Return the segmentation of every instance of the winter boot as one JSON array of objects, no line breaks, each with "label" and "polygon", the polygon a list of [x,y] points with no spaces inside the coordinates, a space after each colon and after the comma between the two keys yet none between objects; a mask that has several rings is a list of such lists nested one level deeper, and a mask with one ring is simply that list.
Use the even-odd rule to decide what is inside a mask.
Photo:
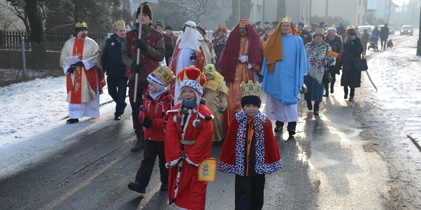
[{"label": "winter boot", "polygon": [[312,102],[311,100],[307,100],[307,106],[308,110],[312,110],[313,109]]},{"label": "winter boot", "polygon": [[314,115],[319,115],[319,108],[320,102],[318,102],[316,101],[314,105]]},{"label": "winter boot", "polygon": [[330,93],[333,94],[334,92],[334,84],[332,81],[330,84],[330,90],[331,88]]},{"label": "winter boot", "polygon": [[284,123],[279,121],[276,121],[276,126],[274,130],[275,133],[277,133],[281,132],[283,127]]},{"label": "winter boot", "polygon": [[296,133],[295,130],[296,132],[296,122],[288,122],[287,128],[289,136],[289,138],[293,138]]},{"label": "winter boot", "polygon": [[329,83],[325,84],[324,83],[325,94],[322,96],[327,97],[329,96]]},{"label": "winter boot", "polygon": [[137,152],[144,148],[144,142],[145,142],[144,138],[143,133],[142,134],[137,136],[137,139],[135,145],[131,148],[131,152]]},{"label": "winter boot", "polygon": [[348,86],[344,86],[344,99],[347,99],[348,97]]}]

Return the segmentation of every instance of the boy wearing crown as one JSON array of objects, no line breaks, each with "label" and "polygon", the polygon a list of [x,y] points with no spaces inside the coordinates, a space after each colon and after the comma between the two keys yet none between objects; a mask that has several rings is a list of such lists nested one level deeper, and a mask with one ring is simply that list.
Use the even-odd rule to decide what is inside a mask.
[{"label": "boy wearing crown", "polygon": [[88,25],[84,22],[78,22],[75,26],[75,36],[66,41],[60,55],[60,64],[63,69],[66,76],[67,101],[69,104],[68,108],[69,118],[66,122],[68,124],[78,123],[80,118],[86,116],[94,118],[99,118],[99,96],[105,84],[104,75],[101,69],[99,60],[100,52],[98,44],[92,39],[87,36],[88,32]]},{"label": "boy wearing crown", "polygon": [[159,163],[161,183],[161,190],[168,190],[168,172],[165,166],[165,152],[164,147],[165,131],[165,127],[168,116],[165,113],[173,107],[173,96],[168,92],[167,87],[174,79],[174,75],[170,69],[166,66],[162,65],[155,69],[152,73],[148,75],[147,79],[149,83],[148,88],[144,96],[143,102],[139,116],[139,120],[141,121],[144,128],[145,146],[143,155],[145,155],[138,170],[136,175],[135,182],[131,182],[128,184],[128,188],[139,193],[144,194],[152,173],[155,161],[157,155],[159,158]]},{"label": "boy wearing crown", "polygon": [[168,111],[168,122],[166,127],[165,146],[166,167],[169,169],[168,190],[168,198],[169,204],[172,204],[181,209],[204,209],[205,207],[207,182],[198,180],[198,168],[202,161],[209,157],[212,149],[213,135],[213,126],[212,122],[213,116],[202,100],[201,96],[203,93],[203,86],[206,80],[205,77],[198,68],[191,66],[183,69],[177,76],[177,80],[180,81],[180,93],[176,99],[175,105],[172,110]]},{"label": "boy wearing crown", "polygon": [[214,141],[219,142],[223,140],[225,136],[229,121],[228,118],[227,108],[228,104],[227,99],[228,92],[228,88],[224,82],[224,77],[216,71],[214,64],[207,64],[203,72],[206,77],[206,82],[204,86],[206,90],[203,96],[206,100],[206,105],[214,116],[213,122],[214,132]]},{"label": "boy wearing crown", "polygon": [[113,100],[116,104],[114,115],[114,120],[120,120],[125,108],[127,105],[125,101],[126,97],[127,87],[127,81],[128,79],[125,75],[125,71],[126,67],[122,60],[121,55],[122,47],[126,35],[126,31],[125,22],[122,20],[114,22],[114,26],[115,30],[112,36],[106,40],[101,56],[101,61],[104,71],[107,75],[108,91]]},{"label": "boy wearing crown", "polygon": [[218,170],[227,173],[231,173],[235,174],[235,209],[262,209],[264,198],[265,174],[269,174],[282,169],[282,162],[277,143],[272,131],[272,125],[270,119],[264,114],[259,111],[261,103],[260,95],[261,89],[259,82],[254,83],[250,80],[246,85],[243,81],[241,85],[241,104],[243,108],[240,112],[236,113],[235,117],[231,120],[227,135],[224,142],[218,164]]}]

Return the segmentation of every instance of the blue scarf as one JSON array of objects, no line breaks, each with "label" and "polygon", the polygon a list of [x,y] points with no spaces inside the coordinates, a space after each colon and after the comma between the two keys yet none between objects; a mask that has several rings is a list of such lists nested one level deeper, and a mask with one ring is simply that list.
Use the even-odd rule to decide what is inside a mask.
[{"label": "blue scarf", "polygon": [[183,99],[182,105],[183,107],[188,108],[192,108],[196,106],[197,106],[196,101],[184,101]]}]

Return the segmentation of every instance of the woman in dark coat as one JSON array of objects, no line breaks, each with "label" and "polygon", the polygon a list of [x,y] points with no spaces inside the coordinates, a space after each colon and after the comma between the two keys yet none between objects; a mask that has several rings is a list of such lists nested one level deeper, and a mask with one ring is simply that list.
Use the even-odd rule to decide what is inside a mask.
[{"label": "woman in dark coat", "polygon": [[[338,54],[342,51],[343,47],[343,43],[342,36],[338,35],[337,31],[334,27],[330,27],[327,31],[327,35],[325,39],[325,42],[329,44],[334,52],[338,53]],[[341,67],[341,64],[338,60],[335,65],[329,66],[329,72],[332,76],[332,80],[330,84],[330,93],[334,93],[334,85],[336,81],[336,74],[339,74],[339,71]],[[326,97],[329,96],[329,83],[325,83],[324,86],[325,92],[324,96]]]},{"label": "woman in dark coat", "polygon": [[342,51],[341,58],[343,64],[341,82],[341,86],[344,86],[344,99],[347,99],[349,90],[350,89],[349,101],[353,101],[355,93],[355,88],[360,87],[361,72],[355,68],[353,64],[355,59],[363,53],[363,48],[360,39],[358,38],[356,30],[353,28],[348,28],[346,31],[346,37],[344,43],[344,47]]}]

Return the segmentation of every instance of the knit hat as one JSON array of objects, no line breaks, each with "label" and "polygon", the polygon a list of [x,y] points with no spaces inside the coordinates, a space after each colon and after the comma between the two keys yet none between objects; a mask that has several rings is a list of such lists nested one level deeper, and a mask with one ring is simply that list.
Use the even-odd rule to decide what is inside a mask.
[{"label": "knit hat", "polygon": [[250,79],[246,85],[244,81],[240,84],[241,92],[241,106],[243,107],[248,104],[252,104],[260,108],[261,104],[260,94],[261,90],[261,86],[259,82],[253,83]]},{"label": "knit hat", "polygon": [[158,92],[160,92],[164,90],[173,80],[174,82],[175,77],[173,73],[170,68],[164,65],[161,65],[155,69],[152,73],[148,75],[147,80],[148,82],[152,83],[156,87]]},{"label": "knit hat", "polygon": [[196,100],[196,104],[200,104],[201,99],[203,94],[203,86],[206,82],[206,78],[204,74],[197,68],[193,66],[188,66],[190,67],[186,67],[179,72],[176,78],[177,82],[179,83],[180,89],[178,96],[176,96],[175,104],[181,103],[183,101],[182,94],[182,89],[186,87],[190,87],[194,89],[195,90]]},{"label": "knit hat", "polygon": [[328,27],[327,33],[336,33],[337,32],[336,28],[332,27],[330,27],[329,29]]},{"label": "knit hat", "polygon": [[88,30],[88,27],[86,22],[77,22],[75,25],[75,34],[76,34],[81,31],[84,30]]},{"label": "knit hat", "polygon": [[[143,5],[143,9],[142,13],[147,14],[150,18],[151,19],[153,18],[153,14],[151,6],[149,4],[145,4]],[[136,13],[136,16],[137,18],[140,13],[140,6],[139,6]]]},{"label": "knit hat", "polygon": [[162,26],[160,27],[164,28],[164,24],[163,21],[159,20],[158,19],[155,23],[156,26]]},{"label": "knit hat", "polygon": [[316,35],[320,35],[324,38],[322,39],[325,39],[325,36],[324,31],[322,27],[317,27],[315,30],[315,31],[312,37],[314,38]]}]

